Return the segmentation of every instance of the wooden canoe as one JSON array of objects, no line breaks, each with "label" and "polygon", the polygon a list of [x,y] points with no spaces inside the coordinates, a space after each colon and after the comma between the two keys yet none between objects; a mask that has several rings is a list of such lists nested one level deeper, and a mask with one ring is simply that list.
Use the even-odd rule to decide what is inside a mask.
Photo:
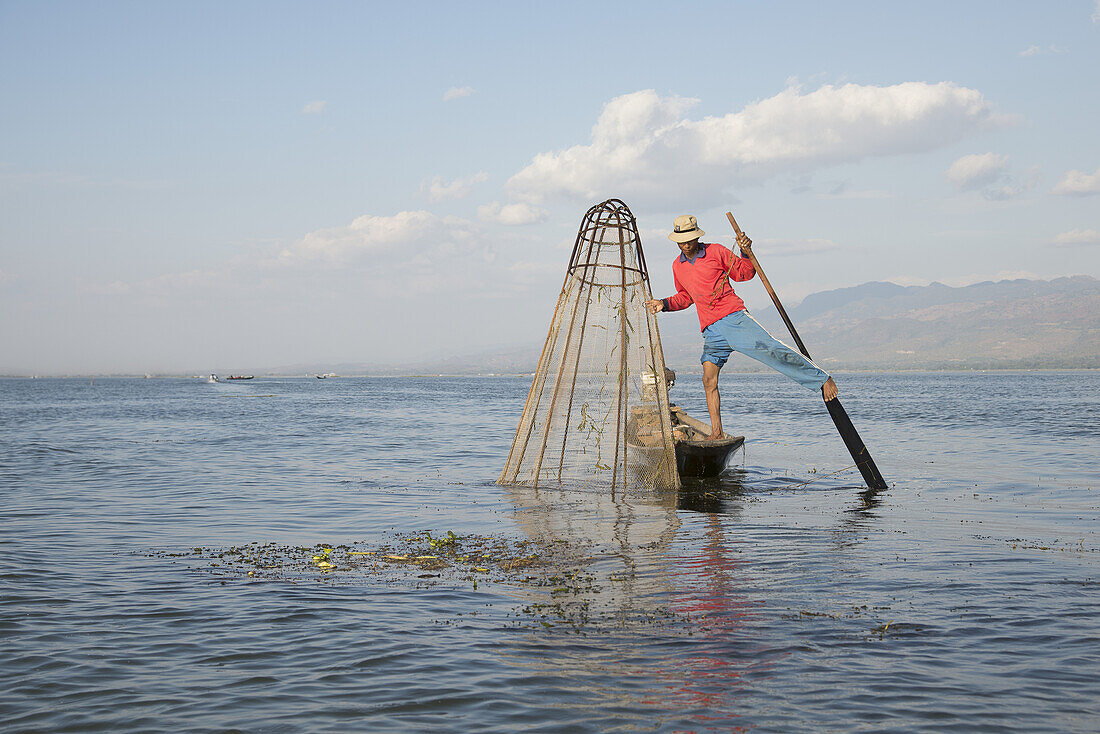
[{"label": "wooden canoe", "polygon": [[[713,477],[719,475],[726,467],[733,453],[744,444],[744,436],[727,436],[713,440],[704,440],[711,432],[711,426],[688,415],[678,406],[670,405],[670,414],[678,474],[682,477]],[[628,424],[628,440],[631,450],[640,452],[644,456],[661,451],[662,439],[660,422],[653,410],[639,407],[632,409],[631,419]]]},{"label": "wooden canoe", "polygon": [[719,475],[726,467],[734,452],[744,444],[745,436],[731,436],[727,434],[722,438],[713,440],[705,440],[701,437],[711,434],[711,426],[687,415],[680,406],[670,405],[678,474],[683,477],[711,477]]}]

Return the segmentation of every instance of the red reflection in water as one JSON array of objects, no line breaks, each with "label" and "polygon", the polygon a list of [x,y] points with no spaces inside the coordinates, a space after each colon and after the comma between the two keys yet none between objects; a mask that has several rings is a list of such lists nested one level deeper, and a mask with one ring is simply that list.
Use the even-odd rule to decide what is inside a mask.
[{"label": "red reflection in water", "polygon": [[[699,556],[680,560],[674,567],[675,590],[670,606],[672,611],[694,624],[693,643],[706,652],[677,659],[679,663],[677,670],[667,670],[657,676],[667,686],[660,703],[666,707],[672,703],[690,718],[703,723],[726,721],[739,715],[733,710],[737,693],[748,686],[743,677],[750,672],[755,676],[766,675],[774,668],[774,661],[760,659],[764,649],[754,638],[754,632],[749,623],[758,619],[755,611],[764,605],[763,601],[746,597],[743,589],[747,587],[746,562],[734,558],[724,537],[719,515],[712,514],[708,520],[707,540]],[[748,731],[747,727],[732,727],[725,725],[720,727],[723,731]],[[700,713],[690,713],[691,708],[701,709]]]}]

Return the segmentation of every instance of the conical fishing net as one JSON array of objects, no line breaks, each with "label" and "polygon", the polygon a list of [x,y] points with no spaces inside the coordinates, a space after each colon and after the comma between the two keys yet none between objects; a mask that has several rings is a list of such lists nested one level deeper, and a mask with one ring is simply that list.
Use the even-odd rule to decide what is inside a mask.
[{"label": "conical fishing net", "polygon": [[623,202],[612,199],[592,207],[584,216],[534,378],[505,467],[497,483],[533,486],[573,486],[679,488],[664,361],[655,317],[644,306],[652,296],[647,271],[634,216]]}]

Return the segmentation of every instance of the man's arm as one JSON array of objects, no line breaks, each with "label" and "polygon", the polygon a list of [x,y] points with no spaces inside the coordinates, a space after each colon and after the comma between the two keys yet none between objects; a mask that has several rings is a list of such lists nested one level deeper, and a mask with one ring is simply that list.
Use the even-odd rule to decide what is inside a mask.
[{"label": "man's arm", "polygon": [[749,258],[749,253],[752,248],[752,242],[745,233],[741,232],[737,237],[737,246],[741,251],[740,258],[730,251],[730,259],[728,275],[735,283],[750,281],[756,276],[756,270]]},{"label": "man's arm", "polygon": [[741,257],[733,256],[731,251],[732,260],[728,272],[729,277],[736,282],[741,282],[751,280],[755,275],[755,270],[747,254],[751,251],[752,241],[743,232],[737,236],[737,243],[741,251]]},{"label": "man's arm", "polygon": [[657,313],[661,311],[675,311],[682,310],[690,306],[693,302],[693,298],[680,283],[674,269],[674,281],[677,291],[674,295],[664,299],[655,299],[646,302],[646,305],[652,313]]},{"label": "man's arm", "polygon": [[731,288],[728,281],[731,279],[736,282],[751,280],[755,275],[755,270],[748,256],[751,240],[742,234],[738,238],[737,242],[741,249],[742,257],[735,256],[731,250],[723,246],[712,246],[716,253],[719,253],[719,262],[724,272],[717,280],[711,295],[710,303],[712,307],[719,297],[723,295],[726,290]]}]

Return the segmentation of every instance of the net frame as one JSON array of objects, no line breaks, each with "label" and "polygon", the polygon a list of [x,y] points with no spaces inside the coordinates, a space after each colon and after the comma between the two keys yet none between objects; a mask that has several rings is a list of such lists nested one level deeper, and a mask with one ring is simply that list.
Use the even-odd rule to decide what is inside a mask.
[{"label": "net frame", "polygon": [[[590,208],[583,217],[551,322],[505,467],[497,480],[497,484],[538,486],[595,485],[615,489],[639,486],[652,489],[676,489],[680,486],[676,463],[664,359],[656,318],[643,304],[652,298],[650,280],[635,217],[620,199],[609,199]],[[614,425],[609,463],[603,455],[604,434]],[[645,323],[645,329],[635,328],[631,316]],[[576,398],[589,398],[580,405],[578,424]],[[603,378],[597,368],[606,354]],[[605,396],[609,384],[615,394]],[[601,341],[597,329],[605,332]]]}]

